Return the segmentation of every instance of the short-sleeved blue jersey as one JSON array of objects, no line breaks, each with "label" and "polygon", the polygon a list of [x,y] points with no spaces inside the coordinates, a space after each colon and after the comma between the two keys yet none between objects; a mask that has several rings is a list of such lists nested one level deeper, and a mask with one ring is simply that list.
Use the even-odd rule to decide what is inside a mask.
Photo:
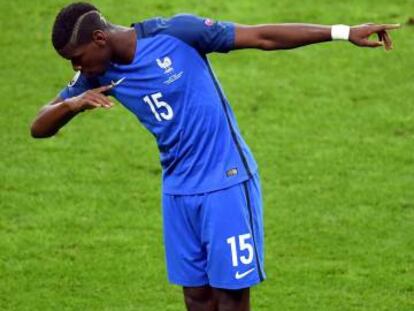
[{"label": "short-sleeved blue jersey", "polygon": [[188,14],[180,14],[169,18],[157,17],[133,24],[137,35],[137,47],[133,61],[129,64],[110,63],[105,73],[93,79],[88,79],[80,73],[73,82],[61,91],[60,97],[64,99],[75,96],[87,90],[125,77],[124,81],[108,93],[113,96],[136,116],[140,121],[155,137],[159,148],[163,182],[161,191],[168,194],[196,194],[225,188],[249,179],[257,169],[257,164],[249,148],[242,137],[232,110],[226,97],[210,66],[206,54],[212,52],[227,52],[234,48],[235,26],[232,22],[219,22]]}]

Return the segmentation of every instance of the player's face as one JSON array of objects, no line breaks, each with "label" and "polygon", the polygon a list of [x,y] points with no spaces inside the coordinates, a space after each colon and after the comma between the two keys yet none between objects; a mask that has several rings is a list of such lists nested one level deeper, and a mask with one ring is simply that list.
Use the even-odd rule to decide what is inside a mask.
[{"label": "player's face", "polygon": [[92,77],[103,74],[106,70],[109,64],[111,57],[111,50],[107,43],[106,38],[98,38],[98,40],[94,39],[90,42],[82,45],[75,48],[69,49],[64,52],[66,53],[60,53],[63,57],[70,60],[75,71],[81,71],[84,75],[88,77]]},{"label": "player's face", "polygon": [[72,65],[75,70],[79,70],[88,77],[96,76],[104,73],[105,72],[110,60],[110,53],[104,48],[95,45],[93,41],[80,47],[76,49],[77,51],[70,58]]},{"label": "player's face", "polygon": [[83,45],[75,49],[72,54],[69,58],[75,71],[79,70],[88,77],[96,76],[104,73],[105,72],[110,60],[110,52],[107,46],[102,46],[96,45],[94,41]]}]

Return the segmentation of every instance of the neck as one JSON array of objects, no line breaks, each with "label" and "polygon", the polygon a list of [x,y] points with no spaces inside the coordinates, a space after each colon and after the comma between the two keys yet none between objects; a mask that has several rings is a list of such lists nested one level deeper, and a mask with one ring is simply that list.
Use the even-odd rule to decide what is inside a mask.
[{"label": "neck", "polygon": [[125,64],[129,64],[133,61],[135,54],[137,46],[137,41],[135,29],[116,25],[113,25],[110,30],[110,44],[113,52],[112,54],[111,61],[114,63]]}]

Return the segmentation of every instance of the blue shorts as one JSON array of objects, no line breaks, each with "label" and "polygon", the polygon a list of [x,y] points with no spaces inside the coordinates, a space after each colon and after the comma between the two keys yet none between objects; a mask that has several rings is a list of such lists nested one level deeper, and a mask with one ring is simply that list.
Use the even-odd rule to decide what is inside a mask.
[{"label": "blue shorts", "polygon": [[209,285],[216,288],[233,289],[239,289],[249,287],[259,283],[265,279],[263,237],[264,239],[263,224],[262,199],[259,173],[257,172],[248,180],[224,189],[195,195],[180,195],[162,194],[164,238],[168,278],[171,283],[188,287],[195,287]]}]

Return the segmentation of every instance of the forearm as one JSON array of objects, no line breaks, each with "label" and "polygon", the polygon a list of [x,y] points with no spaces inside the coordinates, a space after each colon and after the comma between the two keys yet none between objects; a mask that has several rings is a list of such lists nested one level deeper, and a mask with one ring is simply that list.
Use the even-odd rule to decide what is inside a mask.
[{"label": "forearm", "polygon": [[[236,39],[238,42],[238,48],[256,48],[264,50],[269,50],[290,49],[311,44],[331,41],[331,26],[327,26],[310,24],[263,24],[265,25],[247,26],[240,25],[236,31]],[[252,46],[252,42],[256,42],[256,46]],[[251,39],[255,36],[255,40]]]},{"label": "forearm", "polygon": [[70,109],[69,102],[62,100],[52,105],[49,104],[43,107],[36,118],[33,122],[31,128],[31,133],[32,137],[37,138],[45,138],[50,137],[54,135],[67,123],[75,116],[79,113]]}]

